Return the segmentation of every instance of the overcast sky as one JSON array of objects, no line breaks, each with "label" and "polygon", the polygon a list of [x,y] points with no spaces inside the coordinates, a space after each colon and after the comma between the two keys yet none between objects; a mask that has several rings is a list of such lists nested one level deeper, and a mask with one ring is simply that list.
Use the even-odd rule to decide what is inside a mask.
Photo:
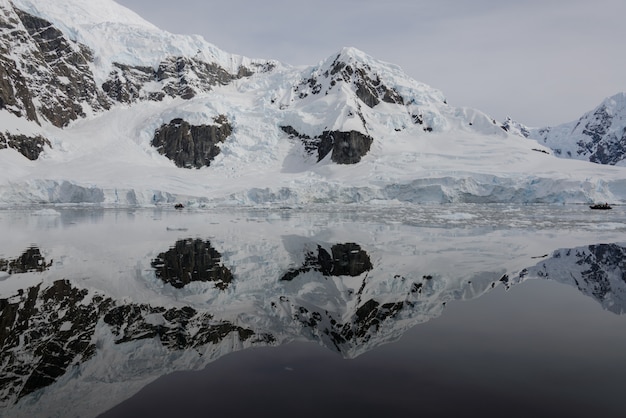
[{"label": "overcast sky", "polygon": [[316,0],[232,0],[219,2],[202,0],[115,0],[159,27],[174,33],[198,34],[225,51],[255,58],[270,58],[294,65],[314,65],[346,46],[353,46],[378,59],[400,65],[409,76],[442,91],[451,105],[477,108],[500,120],[507,116],[531,126],[554,125],[574,120],[609,96],[626,90],[626,0]]}]

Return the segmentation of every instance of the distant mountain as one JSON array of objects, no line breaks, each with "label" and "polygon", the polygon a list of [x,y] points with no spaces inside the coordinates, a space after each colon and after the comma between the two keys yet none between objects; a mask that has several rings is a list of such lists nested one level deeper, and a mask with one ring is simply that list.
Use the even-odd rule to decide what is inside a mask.
[{"label": "distant mountain", "polygon": [[595,163],[602,164],[626,166],[626,93],[619,93],[606,99],[593,110],[584,114],[578,120],[553,127],[537,128],[529,128],[508,119],[503,126],[508,130],[537,141],[553,150],[554,154],[559,157],[589,161]]},{"label": "distant mountain", "polygon": [[[306,204],[312,202],[349,203],[386,200],[423,203],[428,202],[557,202],[626,201],[623,171],[556,159],[546,144],[519,140],[517,135],[481,111],[449,105],[441,92],[409,77],[399,67],[373,58],[355,48],[346,48],[311,67],[293,67],[273,60],[253,59],[227,53],[197,36],[175,35],[161,30],[112,0],[0,0],[0,165],[0,205],[47,203],[87,203],[105,205],[153,205],[185,201],[189,204]],[[583,132],[593,132],[592,143],[604,133],[603,125],[586,125]],[[614,146],[593,152],[614,161]]]}]

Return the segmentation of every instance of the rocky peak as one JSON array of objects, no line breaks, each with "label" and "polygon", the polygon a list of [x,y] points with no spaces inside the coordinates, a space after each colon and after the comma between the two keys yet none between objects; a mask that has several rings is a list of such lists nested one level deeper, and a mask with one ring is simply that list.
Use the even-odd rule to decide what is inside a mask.
[{"label": "rocky peak", "polygon": [[514,120],[507,116],[504,122],[502,123],[501,128],[509,133],[527,138],[529,137],[531,133],[528,127]]},{"label": "rocky peak", "polygon": [[294,89],[299,98],[304,98],[310,95],[325,95],[334,90],[345,87],[354,92],[361,101],[371,109],[382,101],[387,103],[404,104],[404,99],[393,87],[389,87],[382,81],[379,72],[367,61],[373,61],[367,55],[353,48],[344,48],[342,51],[313,70],[309,78],[300,82]]}]

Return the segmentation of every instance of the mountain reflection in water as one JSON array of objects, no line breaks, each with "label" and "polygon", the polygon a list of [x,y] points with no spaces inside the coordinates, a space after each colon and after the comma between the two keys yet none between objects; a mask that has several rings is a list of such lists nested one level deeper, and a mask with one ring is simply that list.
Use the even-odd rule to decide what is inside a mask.
[{"label": "mountain reflection in water", "polygon": [[[33,228],[28,245],[19,250],[13,245],[0,251],[0,343],[0,404],[10,416],[65,415],[96,416],[119,403],[159,376],[178,370],[198,370],[232,352],[253,347],[277,347],[292,341],[313,341],[350,359],[397,339],[416,325],[440,316],[448,302],[475,298],[497,287],[508,289],[530,279],[545,279],[571,285],[615,314],[623,314],[626,306],[626,244],[615,242],[549,250],[547,257],[533,258],[560,240],[554,230],[526,232],[506,226],[487,229],[469,224],[460,229],[421,227],[368,220],[348,221],[334,214],[336,220],[298,215],[279,220],[256,214],[239,218],[223,214],[195,215],[140,212],[111,212],[92,222],[62,224],[51,229]],[[570,229],[562,233],[579,242],[593,236],[593,228],[575,237]],[[166,228],[168,221],[186,222],[195,228]],[[28,218],[14,215],[28,224]]]}]

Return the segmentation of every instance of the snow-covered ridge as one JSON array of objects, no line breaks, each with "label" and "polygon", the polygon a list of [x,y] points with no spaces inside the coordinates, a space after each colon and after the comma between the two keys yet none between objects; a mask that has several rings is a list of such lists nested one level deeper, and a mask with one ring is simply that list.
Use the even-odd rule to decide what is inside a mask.
[{"label": "snow-covered ridge", "polygon": [[148,22],[132,11],[111,0],[11,0],[17,8],[50,21],[70,39],[85,45],[93,50],[96,58],[94,69],[95,78],[100,85],[106,80],[114,63],[136,66],[156,67],[164,58],[180,56],[196,57],[207,62],[215,62],[234,73],[240,66],[250,64],[251,60],[243,57],[227,53],[209,43],[199,36],[176,35],[160,29]]},{"label": "snow-covered ridge", "polygon": [[594,162],[593,163],[626,166],[626,93],[622,92],[606,99],[594,109],[586,113],[577,120],[553,127],[526,129],[525,136],[536,140],[552,149],[557,156]]}]

